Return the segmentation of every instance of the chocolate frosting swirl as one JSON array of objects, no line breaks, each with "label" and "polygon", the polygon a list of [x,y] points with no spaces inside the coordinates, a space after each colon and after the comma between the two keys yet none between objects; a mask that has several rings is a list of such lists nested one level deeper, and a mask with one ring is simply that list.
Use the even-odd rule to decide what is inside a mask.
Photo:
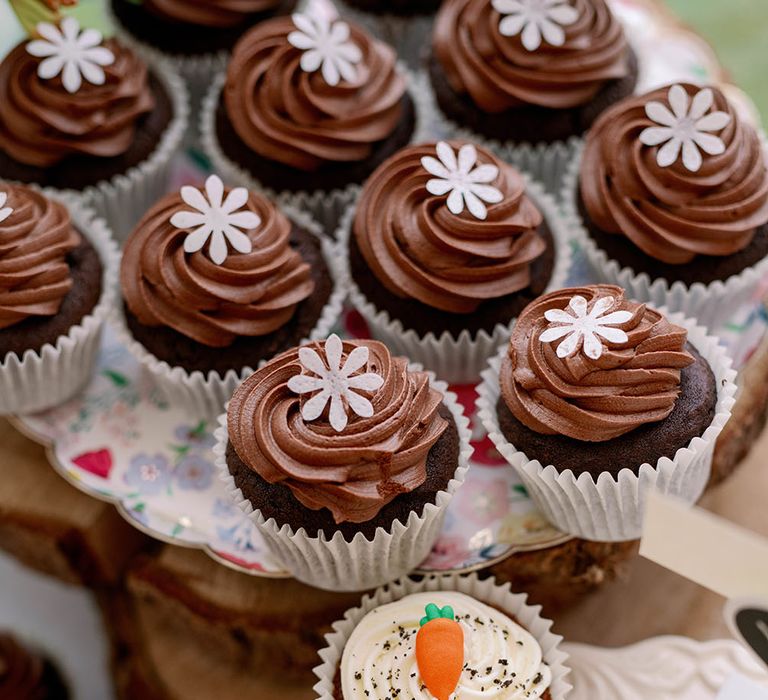
[{"label": "chocolate frosting swirl", "polygon": [[[544,252],[546,244],[537,231],[543,219],[539,211],[526,195],[524,179],[518,171],[483,148],[477,148],[478,164],[494,164],[500,173],[491,185],[503,194],[502,202],[488,206],[487,219],[476,219],[466,210],[459,215],[452,214],[446,206],[446,197],[431,195],[425,185],[432,177],[421,164],[421,157],[435,155],[435,143],[404,148],[384,163],[368,178],[357,206],[353,232],[363,256],[376,277],[391,292],[405,298],[411,298],[438,309],[456,313],[471,313],[485,300],[504,296],[525,288],[530,284],[530,264]],[[458,151],[462,143],[453,141],[451,146]]]},{"label": "chocolate frosting swirl", "polygon": [[232,344],[238,336],[264,336],[283,326],[292,316],[298,304],[312,294],[314,287],[309,266],[289,244],[292,224],[267,198],[249,191],[247,201],[242,210],[256,213],[262,219],[258,227],[244,232],[252,242],[252,252],[245,254],[230,252],[223,264],[217,265],[208,257],[207,247],[190,254],[184,252],[184,242],[190,230],[177,228],[169,222],[174,214],[191,209],[177,193],[169,194],[147,212],[125,244],[121,267],[121,285],[128,308],[144,326],[167,326],[202,344],[213,347],[225,347]]},{"label": "chocolate frosting swirl", "polygon": [[30,317],[55,315],[73,284],[66,256],[81,243],[80,234],[73,228],[68,211],[63,204],[50,200],[38,191],[26,187],[0,183],[0,192],[8,195],[2,208],[9,207],[14,211],[0,223],[0,329],[9,327]]},{"label": "chocolate frosting swirl", "polygon": [[[542,296],[527,307],[517,320],[500,372],[501,395],[515,417],[530,429],[543,434],[561,435],[587,442],[603,442],[627,433],[645,424],[663,420],[671,413],[680,390],[680,370],[695,360],[686,350],[687,330],[670,323],[660,314],[644,305],[626,300],[620,287],[609,285],[564,289]],[[564,310],[575,295],[583,296],[591,311],[598,299],[609,297],[615,301],[607,313],[622,310],[632,313],[628,322],[611,325],[623,330],[628,337],[627,342],[617,343],[603,340],[603,354],[594,361],[581,351],[565,358],[557,357],[556,348],[565,339],[544,343],[538,338],[549,325],[544,312],[553,309]]]},{"label": "chocolate frosting swirl", "polygon": [[283,0],[144,0],[144,5],[149,11],[167,19],[213,28],[224,28],[233,27],[245,20],[250,15],[270,10],[279,6]]},{"label": "chocolate frosting swirl", "polygon": [[357,77],[353,83],[342,80],[335,86],[327,85],[319,70],[309,74],[300,68],[301,51],[290,44],[287,37],[296,28],[291,18],[283,17],[260,22],[236,44],[229,67],[224,96],[228,116],[237,134],[252,150],[266,158],[306,171],[313,171],[328,163],[363,161],[372,153],[374,144],[386,138],[395,130],[402,113],[401,101],[406,91],[406,79],[395,69],[396,55],[391,47],[374,39],[354,25],[350,25],[350,40],[362,51],[362,60],[356,65]]},{"label": "chocolate frosting swirl", "polygon": [[629,49],[621,26],[603,0],[569,0],[579,13],[579,19],[574,23],[564,27],[565,41],[564,46],[554,46],[544,42],[534,51],[529,51],[522,45],[521,36],[503,36],[498,29],[502,15],[493,8],[490,0],[445,0],[437,16],[433,37],[433,49],[454,91],[468,95],[479,108],[489,113],[497,113],[521,105],[536,105],[548,108],[565,109],[585,104],[590,101],[607,81],[625,77],[629,70]]},{"label": "chocolate frosting swirl", "polygon": [[154,109],[154,99],[149,89],[147,67],[133,51],[110,38],[102,44],[115,55],[114,64],[104,67],[106,78],[105,85],[97,86],[86,81],[74,95],[65,90],[59,77],[49,80],[38,77],[37,72],[40,60],[29,54],[24,43],[17,46],[0,64],[0,149],[19,162],[36,167],[51,167],[74,153],[106,158],[118,156],[126,152],[133,143],[137,119]]},{"label": "chocolate frosting swirl", "polygon": [[[382,343],[375,341],[344,341],[342,365],[351,351],[358,346],[369,347],[369,361],[359,372],[375,372],[384,378],[382,387],[368,396],[374,408],[372,418],[362,418],[349,411],[349,425],[339,434],[330,425],[326,411],[318,420],[304,422],[300,410],[304,399],[287,388],[289,379],[303,372],[297,348],[281,354],[248,378],[235,393],[228,407],[228,436],[239,458],[269,483],[283,482],[305,507],[316,510],[328,507],[337,523],[368,521],[400,494],[415,490],[426,480],[426,456],[448,425],[437,412],[444,397],[429,386],[427,373],[409,371],[406,358],[392,356]],[[321,351],[325,343],[314,343],[310,346]]]},{"label": "chocolate frosting swirl", "polygon": [[[658,126],[645,114],[645,105],[653,99],[667,105],[668,86],[645,95],[633,97],[614,105],[601,116],[589,132],[581,165],[580,186],[582,201],[592,222],[605,232],[625,235],[645,253],[665,263],[682,264],[689,262],[697,255],[724,256],[738,252],[750,244],[758,227],[768,223],[768,173],[759,137],[753,128],[741,120],[721,91],[714,87],[714,109],[731,115],[730,123],[716,135],[726,144],[722,155],[705,155],[699,172],[688,171],[680,159],[670,167],[660,167],[656,159],[658,148],[643,145],[638,137],[645,128]],[[701,89],[691,85],[682,85],[691,97]]]},{"label": "chocolate frosting swirl", "polygon": [[25,649],[12,637],[6,634],[0,634],[0,697],[18,700],[44,700],[48,695],[47,691],[43,684],[45,666],[41,657],[31,654]]}]

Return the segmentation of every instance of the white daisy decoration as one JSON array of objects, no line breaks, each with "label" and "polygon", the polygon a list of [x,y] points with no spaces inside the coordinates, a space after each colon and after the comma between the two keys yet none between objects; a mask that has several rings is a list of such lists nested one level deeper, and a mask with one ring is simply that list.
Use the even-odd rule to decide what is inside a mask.
[{"label": "white daisy decoration", "polygon": [[460,147],[457,157],[453,149],[448,143],[441,141],[436,144],[437,159],[431,156],[422,157],[421,164],[428,173],[435,176],[426,183],[426,189],[431,195],[440,196],[448,194],[447,205],[450,212],[456,215],[461,214],[466,206],[472,216],[483,221],[487,216],[487,209],[484,203],[495,204],[503,201],[503,195],[498,189],[490,185],[498,176],[498,167],[492,164],[477,165],[477,150],[472,144],[465,144]]},{"label": "white daisy decoration", "polygon": [[709,155],[720,155],[726,150],[722,139],[712,133],[722,130],[731,122],[731,115],[722,111],[710,111],[713,105],[714,97],[711,89],[705,88],[696,93],[691,101],[684,87],[678,84],[669,88],[668,97],[669,106],[657,101],[651,101],[644,107],[647,117],[660,126],[648,127],[642,131],[639,138],[644,145],[653,146],[664,144],[657,152],[656,159],[660,168],[668,167],[676,162],[682,149],[682,163],[690,172],[697,172],[703,163],[701,151]]},{"label": "white daisy decoration", "polygon": [[301,410],[302,418],[306,421],[312,421],[320,417],[330,400],[329,421],[335,432],[341,432],[346,428],[348,421],[348,410],[361,417],[368,418],[373,416],[374,411],[372,403],[356,391],[372,392],[380,389],[384,382],[383,376],[372,372],[354,374],[368,364],[369,350],[366,346],[358,346],[348,355],[345,362],[341,365],[343,346],[339,337],[334,333],[325,342],[323,359],[316,351],[308,347],[299,348],[299,361],[306,372],[290,378],[287,385],[290,390],[298,394],[315,394],[303,404]]},{"label": "white daisy decoration", "polygon": [[563,27],[575,23],[579,18],[579,11],[566,0],[492,0],[492,7],[503,16],[499,23],[499,31],[504,36],[515,36],[520,35],[523,46],[529,51],[534,51],[541,46],[542,40],[553,46],[564,46],[566,36]]},{"label": "white daisy decoration", "polygon": [[242,230],[252,230],[260,225],[261,219],[256,213],[249,211],[239,211],[248,201],[248,189],[241,187],[233,188],[224,200],[224,186],[222,181],[217,175],[210,175],[205,184],[205,194],[193,186],[184,186],[181,190],[181,197],[194,211],[181,211],[173,214],[169,222],[179,229],[185,230],[192,229],[184,240],[184,250],[188,253],[193,253],[201,250],[210,238],[208,250],[210,259],[217,265],[223,264],[228,256],[228,243],[239,253],[246,254],[252,252],[252,241]]},{"label": "white daisy decoration", "polygon": [[301,69],[309,73],[319,70],[328,85],[335,86],[343,79],[352,83],[357,77],[356,65],[362,60],[362,52],[358,46],[350,40],[350,29],[347,23],[316,13],[296,13],[291,16],[296,30],[289,33],[288,40],[291,45],[303,51],[300,61]]},{"label": "white daisy decoration", "polygon": [[79,23],[74,17],[65,17],[58,26],[50,23],[41,23],[37,25],[37,33],[43,38],[30,41],[26,47],[27,52],[33,56],[43,59],[38,66],[37,75],[43,79],[51,79],[61,74],[63,87],[71,94],[76,93],[81,87],[84,79],[93,85],[103,85],[106,79],[103,67],[113,64],[116,59],[112,51],[102,45],[102,34],[94,29],[81,30]]},{"label": "white daisy decoration", "polygon": [[572,298],[565,310],[551,309],[544,312],[549,325],[539,336],[539,340],[546,343],[565,338],[557,347],[556,354],[560,359],[575,355],[581,347],[588,358],[596,360],[602,356],[604,345],[600,338],[613,343],[624,343],[628,341],[628,336],[623,330],[612,326],[629,321],[632,317],[632,312],[621,310],[608,313],[615,305],[615,299],[611,297],[601,297],[594,304],[591,310],[588,310],[588,303],[584,297],[577,295]]},{"label": "white daisy decoration", "polygon": [[10,217],[14,210],[10,207],[6,207],[7,197],[7,192],[0,192],[0,222],[4,221]]}]

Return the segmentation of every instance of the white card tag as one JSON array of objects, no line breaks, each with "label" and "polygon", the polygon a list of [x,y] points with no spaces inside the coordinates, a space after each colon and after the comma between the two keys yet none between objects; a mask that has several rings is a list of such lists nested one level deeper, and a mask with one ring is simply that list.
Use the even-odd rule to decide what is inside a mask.
[{"label": "white card tag", "polygon": [[649,491],[643,535],[640,550],[641,555],[729,599],[750,596],[768,599],[768,540],[710,513],[654,491]]}]

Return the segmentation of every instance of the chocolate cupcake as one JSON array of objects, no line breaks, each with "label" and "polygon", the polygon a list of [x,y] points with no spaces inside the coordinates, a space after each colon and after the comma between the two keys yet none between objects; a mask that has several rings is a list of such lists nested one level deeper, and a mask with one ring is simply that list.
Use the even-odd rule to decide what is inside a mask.
[{"label": "chocolate cupcake", "polygon": [[256,522],[276,558],[299,580],[327,589],[363,590],[407,574],[425,558],[439,532],[446,507],[465,475],[470,452],[467,422],[453,394],[426,372],[409,367],[407,359],[391,356],[387,347],[376,341],[342,341],[334,334],[325,342],[317,342],[282,353],[245,380],[235,392],[217,431],[217,463],[235,498]]},{"label": "chocolate cupcake", "polygon": [[19,44],[0,62],[0,178],[41,185],[63,191],[81,192],[118,233],[129,225],[137,205],[152,191],[165,188],[169,162],[182,137],[187,121],[186,91],[177,74],[162,64],[147,65],[143,58],[115,39],[102,40],[100,33],[92,29],[81,30],[76,18],[67,17],[58,25],[39,23],[36,38]]},{"label": "chocolate cupcake", "polygon": [[581,160],[572,165],[564,194],[569,216],[582,237],[590,262],[602,279],[625,287],[635,298],[691,315],[712,329],[732,315],[739,305],[754,296],[768,267],[768,172],[762,142],[755,129],[743,121],[721,91],[687,84],[661,88],[616,104],[598,120],[588,135]]},{"label": "chocolate cupcake", "polygon": [[0,181],[0,413],[22,413],[41,410],[66,401],[83,386],[90,376],[99,347],[103,322],[114,300],[118,252],[104,223],[73,200],[55,198],[52,193]]},{"label": "chocolate cupcake", "polygon": [[348,252],[348,268],[343,272],[349,282],[351,299],[369,324],[372,334],[397,352],[419,362],[449,382],[476,382],[481,370],[502,339],[508,336],[511,323],[524,307],[547,289],[563,285],[569,264],[569,248],[564,237],[556,205],[543,189],[486,149],[459,141],[406,147],[389,159],[369,178],[357,203],[348,209],[338,235],[340,243]]},{"label": "chocolate cupcake", "polygon": [[319,700],[382,700],[401,697],[416,700],[470,697],[510,700],[521,698],[563,700],[571,688],[565,679],[569,670],[563,665],[567,656],[557,648],[562,638],[551,633],[551,622],[540,617],[540,608],[527,605],[526,596],[512,593],[491,579],[480,581],[475,574],[468,577],[447,576],[427,578],[419,582],[405,579],[378,590],[333,625],[334,631],[326,637],[328,646],[320,652],[321,664],[314,670],[319,680],[314,689]]},{"label": "chocolate cupcake", "polygon": [[516,467],[536,502],[551,522],[564,531],[586,539],[609,540],[635,539],[640,536],[646,488],[656,488],[692,503],[700,496],[709,475],[715,439],[730,415],[735,388],[729,360],[715,337],[707,336],[704,329],[680,315],[671,317],[625,298],[623,289],[608,284],[558,290],[536,300],[519,316],[510,341],[491,362],[490,369],[485,372],[478,409],[493,442],[508,461]]},{"label": "chocolate cupcake", "polygon": [[237,384],[260,363],[308,338],[325,336],[341,310],[342,296],[328,267],[331,245],[320,240],[319,227],[305,215],[290,210],[288,217],[266,197],[242,188],[226,189],[218,176],[209,176],[204,191],[188,186],[161,199],[148,211],[126,242],[120,271],[124,305],[116,319],[129,348],[150,371],[169,400],[204,415],[218,415]]},{"label": "chocolate cupcake", "polygon": [[576,137],[581,136],[608,106],[633,92],[638,73],[637,60],[627,41],[622,28],[604,0],[563,0],[525,8],[513,0],[444,0],[435,23],[429,70],[437,102],[444,115],[458,126],[513,148],[508,149],[511,158],[541,179],[544,173],[532,169],[546,165],[559,175],[572,156]]},{"label": "chocolate cupcake", "polygon": [[10,700],[68,700],[70,693],[60,674],[52,662],[22,645],[17,639],[8,634],[0,633],[0,697]]},{"label": "chocolate cupcake", "polygon": [[335,226],[341,210],[354,196],[355,188],[385,159],[410,140],[415,127],[415,105],[407,88],[408,78],[396,65],[396,52],[355,25],[316,14],[297,14],[264,22],[253,28],[236,44],[226,75],[219,76],[206,99],[202,117],[203,144],[216,169],[234,181],[289,196],[293,202],[312,212],[323,224]]}]

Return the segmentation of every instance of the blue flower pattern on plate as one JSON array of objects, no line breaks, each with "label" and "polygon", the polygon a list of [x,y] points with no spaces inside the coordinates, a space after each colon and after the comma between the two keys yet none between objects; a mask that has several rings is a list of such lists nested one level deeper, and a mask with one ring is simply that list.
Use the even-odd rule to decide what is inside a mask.
[{"label": "blue flower pattern on plate", "polygon": [[145,453],[139,453],[132,458],[124,477],[125,483],[134,488],[140,493],[146,495],[152,495],[160,493],[169,486],[171,476],[167,459],[161,454],[149,455]]}]

